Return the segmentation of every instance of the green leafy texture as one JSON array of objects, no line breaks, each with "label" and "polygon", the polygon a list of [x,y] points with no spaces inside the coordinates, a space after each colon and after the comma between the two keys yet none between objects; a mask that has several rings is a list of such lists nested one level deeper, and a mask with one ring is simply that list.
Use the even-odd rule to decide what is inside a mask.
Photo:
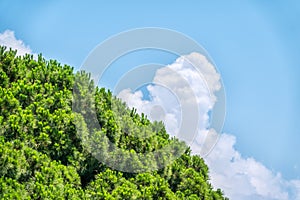
[{"label": "green leafy texture", "polygon": [[[226,199],[220,189],[214,190],[209,182],[208,168],[200,156],[192,156],[189,148],[182,142],[175,138],[169,138],[162,122],[150,122],[144,114],[138,115],[135,109],[130,109],[120,100],[113,96],[111,92],[95,86],[88,73],[82,71],[74,73],[72,67],[61,64],[54,60],[46,61],[40,54],[35,61],[32,55],[16,56],[16,51],[9,50],[4,47],[0,47],[0,185],[0,199],[166,199]],[[134,162],[135,169],[141,173],[119,172],[102,163],[98,159],[115,163],[126,168],[130,161]],[[142,172],[146,167],[155,168],[161,165],[166,166],[155,171]],[[174,152],[158,151],[169,145],[175,148]],[[171,158],[176,158],[176,151],[182,155],[173,162],[169,162]],[[147,154],[146,159],[140,159],[139,154]],[[150,152],[159,152],[157,156],[153,156]],[[74,97],[79,101],[73,102]],[[92,154],[95,149],[98,153]],[[91,116],[96,116],[95,120]]]}]

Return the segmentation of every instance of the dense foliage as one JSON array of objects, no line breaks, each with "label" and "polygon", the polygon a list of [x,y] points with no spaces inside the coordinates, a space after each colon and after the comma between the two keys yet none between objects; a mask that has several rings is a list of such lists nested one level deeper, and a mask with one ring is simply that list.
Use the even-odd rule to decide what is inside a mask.
[{"label": "dense foliage", "polygon": [[[214,190],[209,182],[208,169],[201,157],[191,155],[189,148],[175,161],[160,169],[149,172],[142,172],[144,164],[137,159],[136,166],[142,171],[139,173],[120,172],[100,162],[90,152],[89,146],[82,143],[83,138],[92,141],[104,152],[101,158],[110,159],[109,153],[105,154],[112,143],[124,152],[130,152],[132,156],[141,153],[152,152],[174,142],[181,143],[174,138],[169,138],[161,122],[151,123],[146,116],[137,114],[135,110],[128,109],[125,104],[115,97],[108,91],[96,87],[96,92],[92,95],[97,117],[97,121],[101,126],[101,130],[96,130],[91,127],[92,122],[86,123],[84,115],[89,115],[88,111],[75,114],[72,109],[72,98],[73,88],[80,95],[86,96],[88,89],[94,87],[89,75],[84,72],[73,73],[73,68],[66,65],[62,66],[55,60],[46,61],[41,55],[35,61],[32,55],[16,56],[16,51],[8,50],[4,47],[0,47],[0,199],[173,199],[225,199],[220,189]],[[142,131],[151,137],[139,138],[130,132],[136,133]],[[76,79],[85,80],[86,85],[75,84]],[[77,109],[84,111],[88,101]],[[80,124],[82,131],[76,131],[76,124]],[[161,160],[171,155],[161,155]],[[154,168],[159,164],[154,162],[152,164]],[[120,162],[126,162],[126,158],[122,158]],[[118,115],[113,115],[117,108]]]}]

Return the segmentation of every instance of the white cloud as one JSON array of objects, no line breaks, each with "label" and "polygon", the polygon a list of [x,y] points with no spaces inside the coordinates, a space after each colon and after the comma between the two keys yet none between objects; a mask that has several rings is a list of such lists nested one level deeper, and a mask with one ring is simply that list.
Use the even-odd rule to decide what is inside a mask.
[{"label": "white cloud", "polygon": [[[208,129],[209,125],[209,117],[208,113],[213,107],[217,99],[213,93],[221,88],[220,80],[220,76],[212,65],[207,60],[203,55],[196,53],[191,53],[190,55],[182,56],[177,59],[174,63],[158,70],[157,71],[153,81],[156,85],[152,85],[147,88],[152,100],[143,100],[143,95],[141,91],[137,91],[133,93],[130,89],[124,90],[117,95],[127,103],[129,107],[135,107],[140,114],[142,112],[148,115],[151,120],[155,120],[157,115],[165,122],[167,131],[172,135],[178,135],[180,124],[184,117],[190,119],[188,116],[183,116],[182,107],[183,104],[189,112],[189,106],[198,107],[197,118],[198,125],[197,134],[193,143],[189,143],[194,153],[199,153],[201,150],[212,147],[206,144],[212,143],[220,136],[219,140],[209,155],[204,158],[209,167],[210,171],[211,181],[214,187],[221,188],[230,199],[237,200],[248,200],[256,199],[269,200],[278,199],[282,200],[289,199],[300,199],[300,180],[285,180],[280,173],[275,173],[253,158],[244,158],[234,147],[236,140],[235,136],[228,134],[218,134],[212,129]],[[189,117],[196,117],[193,115]],[[159,112],[155,114],[152,113]]]},{"label": "white cloud", "polygon": [[166,125],[166,129],[171,135],[175,135],[189,144],[192,145],[194,137],[201,130],[205,130],[208,125],[209,118],[208,113],[213,106],[216,100],[213,92],[217,91],[221,87],[219,82],[220,76],[212,65],[207,60],[203,55],[197,53],[193,53],[189,55],[180,57],[172,64],[157,70],[153,82],[156,85],[149,85],[147,88],[152,98],[151,101],[145,101],[141,92],[137,90],[134,94],[129,90],[124,90],[117,96],[125,101],[129,107],[135,107],[139,113],[146,113],[150,119],[154,120],[151,114],[155,105],[160,105],[161,109],[164,113],[162,120]]},{"label": "white cloud", "polygon": [[[2,33],[0,33],[0,45],[3,45],[9,47],[7,48],[12,48],[13,50],[17,50],[17,55],[20,56],[27,54],[32,54],[32,51],[29,46],[25,45],[23,41],[21,40],[16,39],[14,32],[15,31],[8,30],[6,30]],[[35,59],[37,56],[35,53],[34,55]]]},{"label": "white cloud", "polygon": [[297,192],[298,188],[294,181],[288,181],[282,178],[281,174],[272,172],[261,163],[252,158],[243,158],[239,152],[234,147],[236,140],[233,135],[226,134],[222,134],[220,139],[213,150],[205,159],[210,169],[211,180],[213,185],[223,189],[227,195],[233,199],[276,199],[280,200],[291,199],[296,199],[294,195],[291,191]]}]

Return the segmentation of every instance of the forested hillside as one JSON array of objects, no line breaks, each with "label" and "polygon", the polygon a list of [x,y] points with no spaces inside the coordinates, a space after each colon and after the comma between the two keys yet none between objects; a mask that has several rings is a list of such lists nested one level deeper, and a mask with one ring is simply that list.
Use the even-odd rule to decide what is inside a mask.
[{"label": "forested hillside", "polygon": [[[112,143],[124,152],[129,152],[133,154],[152,152],[174,142],[182,144],[176,138],[169,138],[161,122],[150,122],[146,116],[137,114],[135,110],[131,110],[123,103],[108,91],[102,88],[95,87],[88,74],[84,72],[74,72],[72,67],[60,64],[54,60],[47,61],[40,55],[36,61],[31,54],[21,57],[16,57],[16,51],[9,50],[4,47],[0,47],[0,185],[0,199],[172,199],[226,199],[220,189],[214,190],[209,182],[208,168],[200,156],[192,156],[189,148],[175,161],[162,168],[152,171],[143,171],[144,162],[135,161],[138,173],[122,172],[116,170],[99,161],[91,152],[88,145],[82,143],[83,138],[91,139],[103,153],[101,159],[108,160],[113,157],[109,152]],[[80,95],[86,95],[86,85],[81,85],[74,80],[83,80],[89,88],[95,88],[95,95],[93,95],[98,123],[100,124],[102,130],[94,130],[84,119],[89,113],[73,113],[74,108],[83,111],[85,110],[84,105],[78,108],[72,104],[73,89]],[[138,132],[141,128],[152,136],[140,138],[129,132]],[[121,165],[126,169],[126,158],[120,158]],[[113,113],[117,110],[112,109],[112,105],[118,108],[118,117]],[[152,162],[153,168],[157,167],[159,163]],[[161,155],[163,160],[170,155]],[[78,131],[79,126],[82,130]]]}]

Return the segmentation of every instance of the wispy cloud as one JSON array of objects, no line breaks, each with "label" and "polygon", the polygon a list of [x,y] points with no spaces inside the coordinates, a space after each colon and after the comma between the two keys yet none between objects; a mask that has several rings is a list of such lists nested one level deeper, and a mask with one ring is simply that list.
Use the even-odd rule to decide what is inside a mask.
[{"label": "wispy cloud", "polygon": [[[188,101],[191,94],[185,91],[186,87],[176,76],[175,72],[187,81],[195,96],[199,108],[198,112],[199,116],[199,124],[196,137],[193,143],[190,144],[193,152],[199,152],[203,146],[203,141],[209,141],[204,138],[211,137],[217,134],[213,129],[208,129],[209,125],[209,112],[213,107],[217,100],[213,92],[220,90],[220,76],[215,69],[207,60],[203,55],[196,53],[180,57],[172,64],[158,70],[154,78],[153,82],[163,83],[169,87],[167,89],[158,85],[151,85],[147,87],[149,93],[152,98],[144,101],[142,91],[133,92],[128,89],[121,91],[118,96],[126,102],[129,107],[135,107],[138,112],[147,114],[151,120],[157,120],[157,115],[166,125],[167,131],[172,135],[176,135],[181,122],[180,104],[170,91],[176,91],[184,101]],[[217,144],[209,155],[204,158],[210,169],[211,182],[215,187],[223,189],[225,193],[230,199],[237,200],[264,199],[263,200],[279,199],[281,200],[290,199],[300,199],[300,180],[287,180],[282,177],[280,173],[275,173],[253,158],[244,158],[234,147],[236,140],[235,136],[230,134],[221,134]],[[186,58],[194,64],[197,65],[204,77],[206,77],[206,81],[191,67],[191,63],[186,62]],[[160,114],[153,114],[153,110],[157,109],[157,105],[161,105]]]}]

